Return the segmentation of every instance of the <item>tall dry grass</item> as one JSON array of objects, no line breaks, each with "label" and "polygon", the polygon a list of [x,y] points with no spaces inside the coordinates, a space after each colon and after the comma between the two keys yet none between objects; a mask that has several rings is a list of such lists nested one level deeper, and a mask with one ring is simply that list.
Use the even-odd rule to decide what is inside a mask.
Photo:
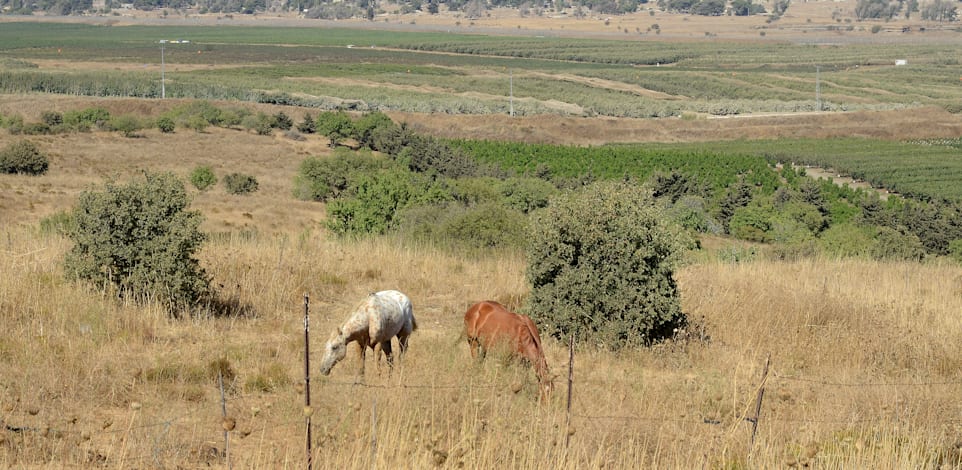
[{"label": "tall dry grass", "polygon": [[[645,349],[616,352],[578,349],[575,355],[572,412],[568,426],[565,408],[567,345],[546,338],[547,357],[559,387],[549,402],[539,403],[532,371],[497,358],[475,365],[460,334],[462,312],[475,300],[494,298],[517,306],[526,291],[519,254],[496,254],[480,260],[387,241],[339,242],[311,230],[288,235],[219,237],[200,254],[222,294],[243,307],[241,316],[174,320],[153,306],[126,305],[102,293],[63,280],[60,262],[69,242],[24,228],[5,229],[0,240],[0,411],[7,429],[0,429],[0,466],[120,468],[226,466],[217,371],[225,377],[227,415],[238,423],[230,432],[230,460],[235,468],[302,468],[305,463],[302,294],[310,294],[313,377],[311,382],[314,459],[317,467],[615,468],[782,467],[805,465],[832,468],[916,468],[958,464],[962,354],[962,270],[957,266],[820,260],[791,263],[762,261],[741,264],[701,261],[678,271],[684,310],[692,317],[689,338]],[[411,340],[411,349],[393,373],[368,365],[364,385],[355,385],[356,358],[353,353],[326,378],[315,371],[325,338],[367,291],[394,287],[411,295],[420,327]],[[764,361],[772,360],[754,447],[750,447],[750,424]]]},{"label": "tall dry grass", "polygon": [[[576,351],[570,427],[565,412],[566,345],[546,338],[548,361],[559,387],[550,401],[539,405],[532,371],[495,359],[474,365],[460,336],[462,312],[474,301],[492,298],[517,308],[526,293],[523,258],[515,252],[477,258],[387,241],[337,242],[318,230],[324,207],[291,199],[291,180],[303,156],[326,153],[323,139],[262,138],[240,131],[213,129],[203,134],[180,130],[170,137],[151,131],[136,140],[103,133],[33,138],[51,155],[51,172],[41,177],[0,175],[0,415],[0,468],[168,468],[225,467],[225,443],[218,374],[224,376],[227,413],[237,424],[229,433],[231,462],[235,468],[303,468],[305,457],[303,374],[303,294],[310,294],[313,432],[316,468],[350,467],[583,468],[769,468],[807,465],[831,468],[922,468],[958,465],[962,410],[960,404],[962,270],[958,266],[835,261],[721,263],[704,254],[678,272],[683,308],[693,318],[688,339],[621,353],[583,349]],[[221,188],[195,194],[192,207],[204,212],[212,238],[199,255],[224,300],[238,308],[235,317],[172,319],[158,307],[123,304],[110,295],[64,280],[61,263],[69,241],[37,231],[39,219],[72,205],[80,191],[114,177],[123,182],[146,170],[172,170],[182,175],[205,163],[221,176],[228,170],[254,174],[262,188],[250,196],[227,196]],[[411,350],[392,374],[369,365],[365,385],[354,386],[355,359],[351,356],[327,378],[315,373],[325,339],[365,294],[392,287],[410,294],[420,328],[411,339]],[[750,424],[763,364],[772,359],[754,447],[750,447]],[[0,132],[0,146],[19,138]],[[704,244],[720,251],[726,242]]]}]

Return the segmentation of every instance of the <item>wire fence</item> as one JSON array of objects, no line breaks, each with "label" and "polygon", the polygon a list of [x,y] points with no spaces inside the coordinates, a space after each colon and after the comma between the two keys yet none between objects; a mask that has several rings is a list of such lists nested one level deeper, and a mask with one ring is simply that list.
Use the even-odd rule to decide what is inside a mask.
[{"label": "wire fence", "polygon": [[[89,423],[71,423],[56,427],[31,423],[32,410],[6,410],[6,416],[0,413],[0,444],[19,439],[24,447],[33,437],[71,439],[80,447],[98,440],[113,443],[112,452],[97,451],[95,445],[86,445],[87,459],[94,463],[110,461],[159,466],[165,466],[167,461],[191,454],[195,460],[224,463],[231,469],[230,439],[243,439],[254,433],[288,435],[294,430],[303,429],[307,437],[304,448],[308,468],[312,467],[313,443],[310,432],[315,426],[311,419],[314,413],[310,400],[311,389],[326,393],[333,389],[373,390],[380,391],[402,390],[470,392],[502,388],[506,385],[473,378],[467,382],[413,384],[395,380],[384,383],[368,383],[361,381],[324,380],[311,384],[308,348],[310,342],[308,301],[305,295],[305,375],[303,385],[297,393],[305,397],[303,414],[288,410],[279,416],[262,413],[257,420],[248,419],[241,428],[235,427],[234,418],[246,402],[261,402],[272,395],[263,393],[225,393],[222,382],[220,401],[215,412],[209,401],[201,401],[167,416],[163,410],[145,408],[140,404],[132,403],[124,418],[127,422],[106,422],[98,430]],[[826,424],[846,426],[902,423],[906,417],[896,412],[871,416],[852,413],[841,417],[800,417],[781,408],[778,403],[765,405],[765,390],[773,384],[802,384],[824,387],[868,389],[962,387],[962,380],[875,381],[857,382],[784,374],[770,367],[770,359],[766,360],[762,375],[740,402],[746,406],[742,412],[730,411],[724,419],[695,412],[673,415],[662,408],[649,415],[637,413],[592,413],[587,406],[576,405],[572,398],[572,391],[589,384],[610,385],[609,381],[589,378],[590,373],[580,375],[575,366],[574,338],[570,339],[567,369],[567,400],[563,415],[566,428],[574,420],[615,429],[639,423],[673,423],[682,427],[727,426],[729,433],[737,432],[737,426],[746,422],[752,448],[760,423],[811,424]],[[372,453],[376,452],[377,399],[374,395],[371,411]],[[189,449],[182,448],[176,436],[189,435],[196,441],[206,442],[205,446]],[[962,416],[947,414],[938,418],[938,424],[962,426]],[[135,438],[140,440],[140,452],[147,448],[151,452],[134,455],[127,451],[127,442]],[[327,416],[335,428],[341,428],[349,417],[345,416]],[[255,405],[248,409],[251,419],[260,413]],[[114,449],[118,441],[122,443],[121,451]],[[293,408],[297,398],[290,397]],[[359,420],[357,408],[353,419]],[[579,404],[592,403],[589,398]]]}]

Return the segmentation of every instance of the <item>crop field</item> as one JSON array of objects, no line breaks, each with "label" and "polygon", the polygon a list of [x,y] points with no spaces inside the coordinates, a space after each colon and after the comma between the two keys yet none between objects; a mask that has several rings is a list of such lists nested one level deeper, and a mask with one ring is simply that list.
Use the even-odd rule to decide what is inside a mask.
[{"label": "crop field", "polygon": [[[962,54],[954,43],[900,43],[881,48],[868,44],[823,45],[761,42],[745,48],[742,43],[717,40],[675,42],[555,37],[520,37],[428,32],[392,32],[343,28],[104,25],[10,22],[0,29],[0,91],[7,93],[40,92],[81,95],[153,98],[161,96],[159,39],[190,39],[190,44],[166,44],[164,54],[167,97],[274,102],[329,109],[347,106],[353,109],[466,114],[555,114],[579,116],[666,117],[690,113],[704,115],[735,115],[744,113],[899,109],[920,106],[956,107],[962,96],[959,85]],[[912,58],[908,65],[894,66],[896,59]]]}]

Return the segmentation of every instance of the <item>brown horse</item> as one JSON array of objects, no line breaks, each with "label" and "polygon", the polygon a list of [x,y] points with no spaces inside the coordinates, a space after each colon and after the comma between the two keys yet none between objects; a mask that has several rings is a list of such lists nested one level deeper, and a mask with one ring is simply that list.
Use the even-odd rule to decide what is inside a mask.
[{"label": "brown horse", "polygon": [[484,356],[486,351],[499,344],[507,348],[510,353],[521,358],[532,365],[540,383],[543,399],[554,388],[545,358],[538,330],[535,324],[529,317],[511,312],[498,302],[490,301],[482,301],[471,306],[464,315],[465,334],[473,357]]}]

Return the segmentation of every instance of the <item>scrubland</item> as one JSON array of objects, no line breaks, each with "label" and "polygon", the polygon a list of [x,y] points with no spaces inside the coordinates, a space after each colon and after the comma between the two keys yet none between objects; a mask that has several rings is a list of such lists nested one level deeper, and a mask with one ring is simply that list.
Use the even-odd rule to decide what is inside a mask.
[{"label": "scrubland", "polygon": [[[218,129],[199,134],[189,131],[130,139],[103,133],[41,137],[41,145],[52,152],[50,173],[37,177],[0,175],[0,420],[0,467],[219,468],[303,468],[306,460],[305,414],[310,414],[315,467],[490,468],[781,468],[802,466],[832,468],[954,468],[960,464],[962,340],[962,269],[957,265],[818,259],[790,262],[771,260],[763,247],[707,238],[677,271],[683,308],[692,322],[676,339],[648,348],[615,352],[580,345],[574,349],[570,414],[566,408],[569,347],[564,339],[543,338],[556,387],[549,401],[539,402],[532,371],[497,357],[475,365],[460,334],[462,314],[471,302],[493,298],[517,309],[527,293],[524,257],[518,252],[454,253],[390,238],[355,241],[333,239],[320,227],[324,204],[295,201],[290,195],[292,177],[303,155],[326,153],[322,140],[294,141]],[[212,237],[198,256],[221,296],[236,306],[231,317],[172,318],[157,305],[124,304],[109,294],[64,279],[61,259],[71,244],[64,236],[39,230],[40,219],[71,207],[78,193],[107,179],[131,180],[143,169],[186,172],[200,164],[257,175],[262,189],[248,196],[229,196],[220,187],[192,196]],[[363,383],[355,384],[356,357],[352,354],[326,378],[316,371],[325,339],[367,292],[391,287],[411,296],[419,325],[409,351],[392,373],[369,362]],[[310,299],[311,410],[304,411],[304,294]],[[762,385],[754,444],[751,430]]]},{"label": "scrubland", "polygon": [[[0,253],[0,318],[5,334],[0,344],[2,435],[0,461],[4,466],[154,468],[234,465],[238,468],[303,468],[305,452],[303,296],[309,295],[311,358],[316,365],[326,337],[368,291],[395,287],[411,295],[420,327],[397,370],[369,366],[362,384],[355,385],[356,358],[353,353],[326,378],[311,370],[313,460],[321,467],[401,466],[405,467],[623,468],[640,464],[658,468],[819,466],[831,468],[914,468],[958,465],[959,406],[961,272],[958,266],[828,260],[728,262],[706,256],[678,270],[683,307],[693,323],[678,339],[644,349],[615,352],[575,347],[571,411],[566,411],[568,351],[566,342],[544,338],[557,389],[547,402],[539,402],[532,371],[496,357],[474,365],[460,336],[461,314],[473,300],[495,299],[516,307],[526,293],[523,258],[512,252],[469,257],[383,240],[348,242],[330,240],[318,229],[270,236],[224,237],[210,243],[200,257],[221,290],[240,306],[234,317],[173,319],[156,306],[124,305],[111,296],[64,280],[60,263],[69,241],[28,228],[7,228]],[[766,359],[770,362],[754,445],[750,444],[753,417]],[[236,423],[225,446],[218,371],[224,380],[227,416]]]}]

